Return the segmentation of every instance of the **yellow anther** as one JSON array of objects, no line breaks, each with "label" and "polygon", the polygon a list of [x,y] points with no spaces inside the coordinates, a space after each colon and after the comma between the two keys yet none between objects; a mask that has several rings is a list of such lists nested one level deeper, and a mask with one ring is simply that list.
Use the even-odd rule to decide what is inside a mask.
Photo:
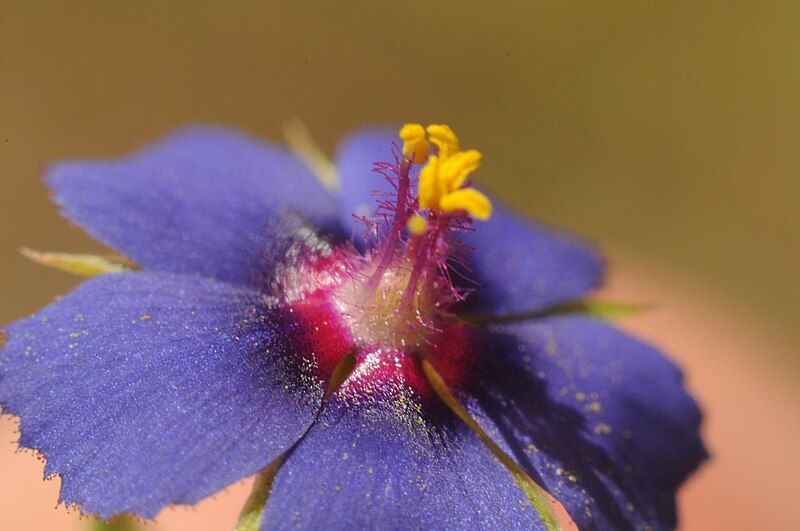
[{"label": "yellow anther", "polygon": [[422,215],[418,214],[414,214],[408,219],[407,225],[409,232],[414,235],[419,235],[423,234],[427,231],[428,225],[427,220]]},{"label": "yellow anther", "polygon": [[492,212],[492,206],[490,201],[484,194],[472,188],[463,188],[455,191],[441,198],[440,203],[441,210],[447,212],[453,212],[459,210],[464,210],[477,219],[482,220],[487,220],[490,216]]},{"label": "yellow anther", "polygon": [[479,167],[481,160],[481,153],[475,150],[469,150],[462,152],[457,152],[441,164],[440,173],[442,179],[445,183],[447,191],[451,192],[460,188],[470,173],[474,171]]},{"label": "yellow anther", "polygon": [[419,124],[406,124],[399,130],[399,135],[403,143],[402,151],[405,157],[418,164],[424,163],[429,153],[429,143],[426,138],[426,133],[424,128]]},{"label": "yellow anther", "polygon": [[[400,130],[400,135],[404,142],[404,153],[407,157],[412,152],[416,159],[416,153],[411,146],[418,142],[426,142],[426,154],[428,145],[423,136],[426,130],[430,141],[438,148],[438,154],[427,157],[427,164],[420,170],[418,199],[420,208],[449,213],[462,210],[480,220],[488,219],[492,211],[492,204],[485,195],[471,188],[462,188],[469,175],[481,165],[482,154],[475,150],[460,151],[458,139],[450,127],[443,125],[429,125],[425,131],[417,124],[407,124]],[[408,225],[409,230],[414,234],[422,234],[428,225],[422,225],[425,220],[421,216],[417,222],[412,215]],[[412,223],[419,224],[412,228]]]},{"label": "yellow anther", "polygon": [[438,156],[430,156],[427,164],[420,170],[419,183],[419,203],[421,208],[430,209],[437,209],[440,196],[439,161]]},{"label": "yellow anther", "polygon": [[434,125],[427,126],[427,132],[430,138],[430,142],[437,146],[439,152],[439,156],[443,161],[453,154],[459,151],[459,143],[458,139],[450,127],[445,125]]}]

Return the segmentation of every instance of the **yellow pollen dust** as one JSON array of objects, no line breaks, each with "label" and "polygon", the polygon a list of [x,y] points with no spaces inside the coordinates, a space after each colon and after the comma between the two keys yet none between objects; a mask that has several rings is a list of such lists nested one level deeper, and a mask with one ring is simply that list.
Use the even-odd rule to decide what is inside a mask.
[{"label": "yellow pollen dust", "polygon": [[413,214],[409,219],[407,223],[407,227],[410,233],[414,235],[420,235],[425,233],[427,229],[428,225],[427,220],[422,215],[418,214]]},{"label": "yellow pollen dust", "polygon": [[[428,161],[420,172],[419,183],[419,203],[421,208],[440,212],[449,213],[463,210],[475,218],[482,220],[488,219],[492,212],[491,202],[484,194],[472,188],[463,186],[470,174],[480,166],[482,154],[475,150],[460,151],[460,142],[451,128],[445,125],[429,125],[425,130],[420,124],[405,124],[400,131],[400,136],[403,141],[403,151],[405,156],[419,164],[418,155],[424,152]],[[429,142],[437,147],[437,155],[428,156]],[[409,221],[409,230],[413,231]]]}]

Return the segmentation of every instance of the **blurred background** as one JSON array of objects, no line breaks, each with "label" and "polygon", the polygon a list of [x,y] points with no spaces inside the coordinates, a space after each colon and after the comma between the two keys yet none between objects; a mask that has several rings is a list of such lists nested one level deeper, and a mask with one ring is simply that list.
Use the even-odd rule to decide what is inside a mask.
[{"label": "blurred background", "polygon": [[[204,3],[0,2],[0,323],[26,315],[77,283],[75,278],[29,263],[16,252],[22,245],[44,250],[97,252],[103,249],[58,217],[39,176],[52,159],[120,156],[186,122],[213,122],[241,128],[264,138],[282,141],[282,125],[292,117],[303,119],[323,147],[332,152],[339,137],[363,123],[448,122],[467,146],[481,149],[486,159],[477,179],[520,210],[595,238],[609,250],[612,272],[608,296],[659,304],[653,314],[634,318],[625,325],[669,349],[687,368],[689,384],[706,406],[709,445],[717,458],[688,484],[682,509],[686,529],[800,527],[787,486],[800,479],[796,449],[800,444],[800,155],[800,2],[783,2],[431,2]],[[57,486],[39,486],[40,463],[0,446],[0,509],[22,530],[38,518],[55,518],[59,527],[77,525],[75,516],[55,508]],[[216,514],[235,514],[239,485],[213,508],[164,515],[159,530],[206,523]],[[0,445],[15,439],[11,420],[0,420]]]}]

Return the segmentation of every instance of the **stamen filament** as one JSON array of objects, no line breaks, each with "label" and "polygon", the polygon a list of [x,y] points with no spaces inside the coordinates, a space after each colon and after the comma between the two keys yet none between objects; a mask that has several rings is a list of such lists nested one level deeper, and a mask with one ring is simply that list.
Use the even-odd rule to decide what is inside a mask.
[{"label": "stamen filament", "polygon": [[447,225],[449,221],[446,217],[439,217],[435,224],[434,229],[425,234],[417,237],[420,244],[409,246],[409,253],[412,257],[412,251],[416,255],[413,260],[412,271],[401,302],[400,313],[405,314],[411,310],[415,299],[417,284],[431,262],[428,255],[431,250],[435,250],[438,241],[444,229]]},{"label": "stamen filament", "polygon": [[403,160],[398,177],[397,199],[395,215],[381,254],[377,267],[365,286],[364,295],[369,296],[374,292],[394,258],[401,241],[401,236],[409,216],[408,200],[410,191],[410,178],[409,173],[412,162],[408,160]]}]

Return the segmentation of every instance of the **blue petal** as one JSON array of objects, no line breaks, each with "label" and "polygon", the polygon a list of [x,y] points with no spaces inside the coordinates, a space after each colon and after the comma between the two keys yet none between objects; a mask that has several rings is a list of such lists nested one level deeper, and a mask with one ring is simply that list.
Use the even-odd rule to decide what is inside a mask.
[{"label": "blue petal", "polygon": [[7,326],[8,342],[0,354],[0,401],[6,413],[21,417],[19,445],[39,451],[47,460],[45,474],[62,476],[61,499],[68,505],[79,503],[85,511],[105,517],[126,511],[150,518],[168,503],[194,503],[231,483],[260,470],[293,444],[311,423],[320,406],[324,387],[301,354],[302,331],[277,311],[270,309],[258,292],[215,281],[165,273],[119,273],[90,280],[62,300],[29,318]]},{"label": "blue petal", "polygon": [[[500,315],[522,312],[535,312],[563,303],[581,299],[587,292],[599,286],[603,278],[603,260],[598,250],[585,240],[515,214],[496,199],[492,199],[495,210],[488,222],[477,222],[473,224],[474,231],[462,233],[458,237],[467,245],[470,258],[465,276],[480,286],[467,300],[463,310]],[[345,139],[339,151],[337,159],[341,180],[341,203],[342,223],[360,240],[364,237],[363,225],[353,218],[352,213],[372,214],[376,206],[373,193],[390,193],[394,191],[379,174],[371,171],[375,162],[395,160],[391,149],[398,143],[397,129],[371,128],[358,131]]]},{"label": "blue petal", "polygon": [[509,450],[528,473],[563,503],[580,528],[607,529],[671,528],[676,525],[675,490],[707,455],[698,432],[702,416],[695,402],[685,393],[681,372],[654,349],[599,321],[584,317],[568,316],[496,328],[490,344],[495,345],[479,385],[461,395],[469,410],[503,447]]},{"label": "blue petal", "polygon": [[587,292],[599,286],[603,279],[603,261],[599,251],[585,240],[515,214],[496,199],[492,199],[494,211],[489,221],[473,223],[474,231],[462,234],[461,239],[471,250],[470,272],[466,275],[479,283],[479,288],[467,299],[464,310],[499,315],[539,311],[564,303],[581,299]]},{"label": "blue petal", "polygon": [[398,130],[384,127],[372,127],[359,130],[343,139],[339,147],[335,160],[338,170],[341,184],[339,194],[341,223],[346,227],[347,235],[353,235],[355,241],[360,244],[366,235],[366,226],[354,216],[372,216],[375,212],[377,205],[374,194],[393,194],[394,190],[381,174],[372,171],[376,162],[395,162],[394,151],[399,143]]},{"label": "blue petal", "polygon": [[391,353],[379,352],[367,357],[338,391],[327,400],[320,418],[289,456],[276,477],[265,511],[262,529],[544,529],[541,523],[510,475],[470,429],[456,418],[433,394],[416,362],[406,356],[392,358]]},{"label": "blue petal", "polygon": [[179,132],[142,151],[123,159],[58,163],[49,173],[48,182],[65,216],[99,240],[117,249],[148,269],[172,272],[199,274],[235,283],[252,285],[259,284],[265,271],[274,266],[275,257],[264,251],[280,231],[280,217],[292,213],[317,226],[336,225],[336,202],[319,184],[303,163],[283,148],[255,140],[243,134],[218,128],[191,128]]}]

